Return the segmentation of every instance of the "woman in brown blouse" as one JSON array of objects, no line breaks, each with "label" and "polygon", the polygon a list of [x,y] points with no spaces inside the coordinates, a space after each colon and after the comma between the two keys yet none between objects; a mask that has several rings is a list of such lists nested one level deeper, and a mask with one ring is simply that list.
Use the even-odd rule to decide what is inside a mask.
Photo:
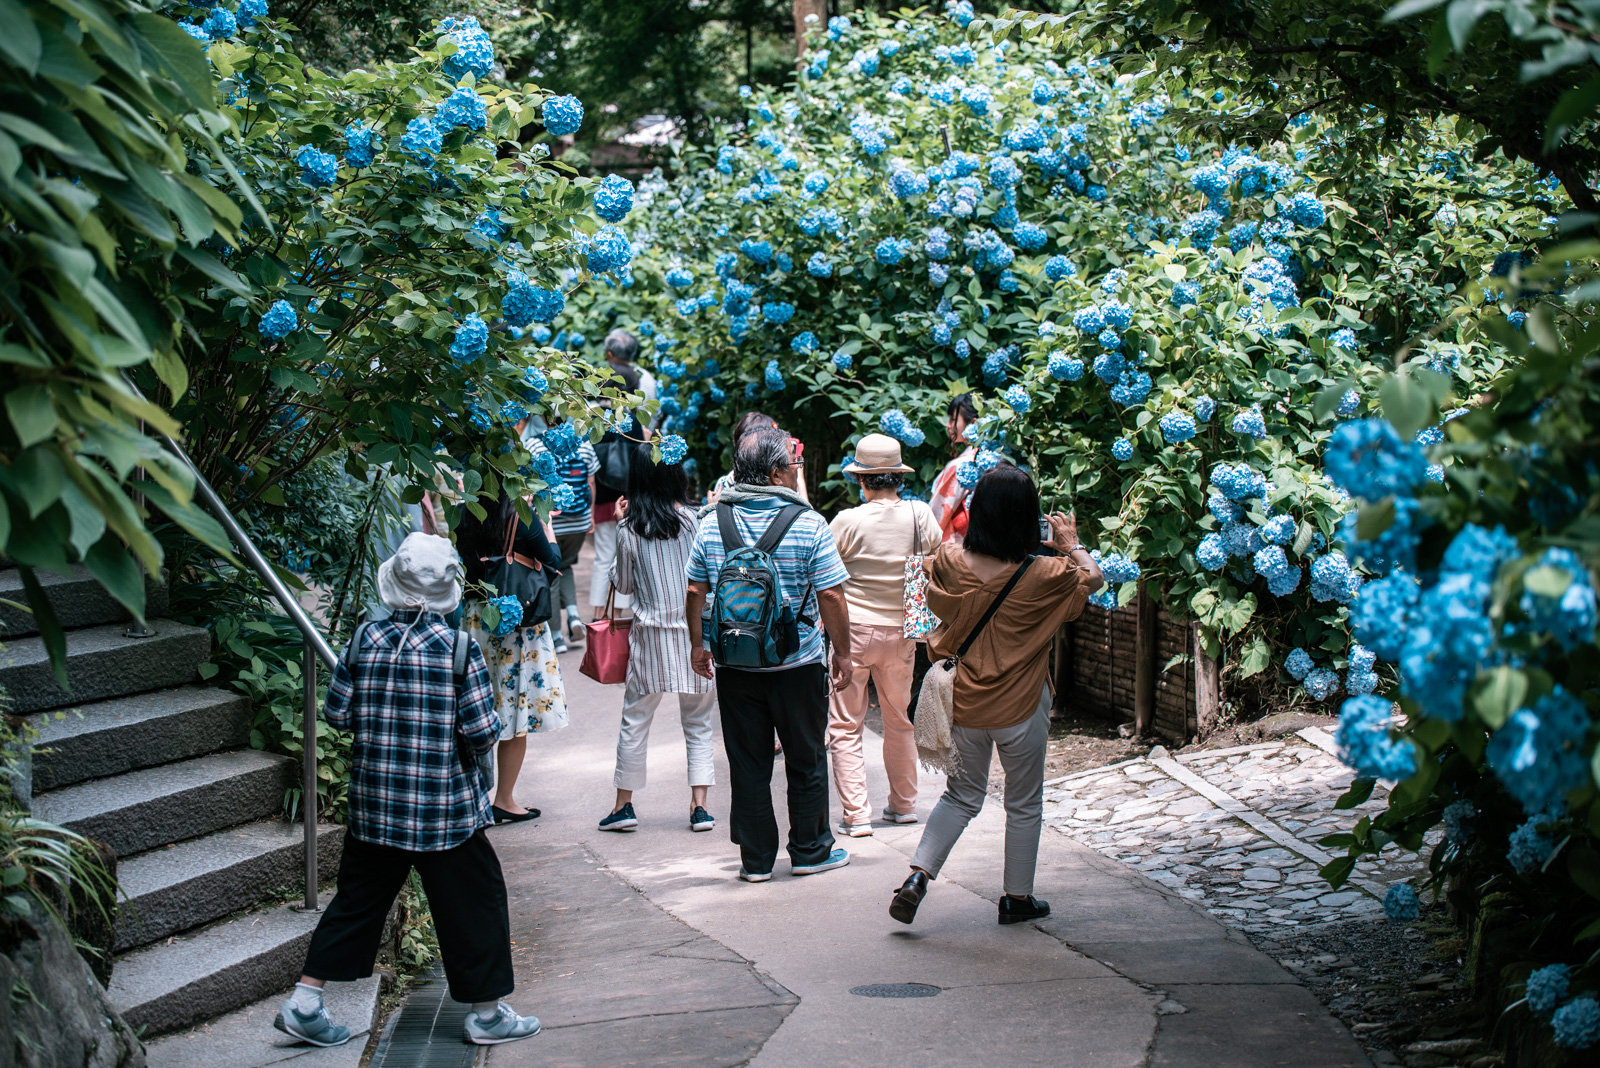
[{"label": "woman in brown blouse", "polygon": [[[1048,916],[1049,905],[1032,897],[1042,813],[1042,789],[1049,724],[1048,703],[1041,700],[1051,639],[1060,625],[1080,615],[1088,596],[1104,582],[1098,566],[1078,539],[1074,517],[1051,515],[1052,547],[1061,555],[1035,556],[959,665],[955,674],[952,735],[960,766],[928,820],[908,877],[895,895],[889,913],[908,924],[958,838],[984,802],[993,752],[997,751],[1005,776],[1006,840],[1003,896],[999,903],[999,923],[1009,924]],[[1004,464],[982,476],[971,497],[968,528],[963,545],[945,543],[930,560],[927,601],[942,623],[930,637],[930,659],[953,656],[1015,572],[1039,547],[1039,494],[1026,472]]]}]

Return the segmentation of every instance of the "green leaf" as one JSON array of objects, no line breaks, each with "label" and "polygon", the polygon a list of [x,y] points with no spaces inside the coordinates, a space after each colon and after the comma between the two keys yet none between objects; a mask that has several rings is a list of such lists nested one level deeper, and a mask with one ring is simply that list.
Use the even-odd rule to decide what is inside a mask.
[{"label": "green leaf", "polygon": [[40,444],[23,451],[12,464],[11,473],[19,494],[28,506],[30,518],[36,518],[59,499],[65,475],[59,459],[55,452]]},{"label": "green leaf", "polygon": [[57,684],[64,690],[69,690],[70,686],[66,671],[66,644],[64,632],[52,605],[42,588],[32,567],[19,566],[18,571],[43,644],[47,652]]},{"label": "green leaf", "polygon": [[1384,22],[1394,22],[1413,17],[1418,14],[1431,10],[1444,4],[1448,0],[1402,0],[1386,12],[1383,18]]},{"label": "green leaf", "polygon": [[1357,778],[1350,784],[1345,793],[1335,802],[1335,808],[1341,810],[1352,809],[1366,802],[1370,797],[1376,785],[1376,780],[1371,778]]},{"label": "green leaf", "polygon": [[1346,882],[1353,871],[1357,860],[1353,855],[1334,859],[1319,869],[1319,873],[1329,885],[1333,889],[1337,890]]},{"label": "green leaf", "polygon": [[13,390],[6,395],[5,406],[22,448],[27,448],[52,436],[58,424],[58,415],[48,389],[45,385],[31,385]]},{"label": "green leaf", "polygon": [[1434,409],[1427,392],[1408,374],[1395,374],[1386,379],[1380,390],[1380,398],[1384,415],[1403,438],[1410,439],[1418,432],[1434,422]]},{"label": "green leaf", "polygon": [[146,598],[144,574],[126,548],[110,533],[99,539],[84,557],[84,565],[101,585],[139,620],[144,618]]},{"label": "green leaf", "polygon": [[213,518],[190,502],[180,500],[158,483],[146,480],[136,482],[138,489],[144,493],[149,503],[160,510],[194,536],[229,559],[234,559],[230,540],[219,523]]},{"label": "green leaf", "polygon": [[1240,678],[1248,678],[1264,670],[1271,663],[1271,647],[1264,638],[1256,637],[1246,644],[1243,650],[1240,672]]},{"label": "green leaf", "polygon": [[1492,730],[1500,729],[1513,713],[1525,704],[1529,688],[1529,680],[1522,670],[1501,664],[1477,679],[1470,699],[1473,710],[1479,719]]},{"label": "green leaf", "polygon": [[19,68],[31,77],[36,73],[42,52],[42,45],[38,30],[24,7],[15,0],[0,0],[0,25],[4,25],[4,32],[0,34],[0,50]]},{"label": "green leaf", "polygon": [[1363,504],[1358,511],[1356,529],[1358,539],[1368,542],[1378,537],[1392,526],[1395,518],[1395,499],[1390,496],[1374,504]]},{"label": "green leaf", "polygon": [[1530,569],[1523,576],[1523,584],[1525,589],[1540,597],[1551,599],[1559,599],[1573,583],[1573,576],[1567,569],[1549,565],[1541,565]]},{"label": "green leaf", "polygon": [[1588,844],[1579,844],[1567,852],[1567,865],[1569,873],[1576,885],[1591,897],[1600,900],[1600,853]]}]

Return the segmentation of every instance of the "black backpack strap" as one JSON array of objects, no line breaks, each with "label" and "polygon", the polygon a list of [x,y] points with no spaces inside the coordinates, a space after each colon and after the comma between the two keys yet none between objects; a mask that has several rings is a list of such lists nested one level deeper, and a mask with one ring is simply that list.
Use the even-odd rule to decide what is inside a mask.
[{"label": "black backpack strap", "polygon": [[757,550],[770,555],[777,547],[797,518],[809,509],[803,505],[790,503],[781,509],[755,546]]},{"label": "black backpack strap", "polygon": [[457,629],[454,636],[452,671],[453,683],[458,697],[465,681],[472,637],[465,631]]},{"label": "black backpack strap", "polygon": [[734,517],[732,506],[728,504],[719,503],[716,508],[716,512],[719,530],[725,553],[730,554],[740,548],[744,547],[744,541],[737,528]]},{"label": "black backpack strap", "polygon": [[955,659],[959,661],[964,658],[975,640],[983,630],[1033,561],[1035,556],[1028,555],[1015,571],[1004,587],[991,603],[986,611],[958,649]]},{"label": "black backpack strap", "polygon": [[360,645],[363,635],[372,624],[369,620],[358,625],[341,654],[341,659],[347,672],[353,679]]}]

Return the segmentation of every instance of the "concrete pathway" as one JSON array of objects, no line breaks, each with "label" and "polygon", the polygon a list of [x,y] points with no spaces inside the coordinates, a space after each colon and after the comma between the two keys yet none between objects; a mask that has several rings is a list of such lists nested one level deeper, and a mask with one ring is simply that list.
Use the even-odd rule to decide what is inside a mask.
[{"label": "concrete pathway", "polygon": [[[880,826],[873,838],[840,840],[852,853],[851,866],[808,878],[791,877],[781,854],[773,882],[753,885],[737,881],[738,855],[724,824],[708,835],[688,831],[683,742],[674,702],[665,702],[652,734],[649,787],[634,796],[641,829],[631,834],[600,833],[594,824],[609,809],[621,687],[601,687],[578,675],[576,653],[562,657],[573,726],[532,740],[517,797],[545,811],[540,820],[491,832],[511,886],[519,1008],[542,1016],[547,1032],[532,1040],[490,1050],[493,1065],[794,1065],[975,1064],[1099,1066],[1149,1065],[1334,1068],[1369,1064],[1352,1038],[1287,971],[1171,890],[1048,827],[1042,843],[1037,895],[1051,902],[1054,915],[1039,924],[997,925],[1004,814],[991,802],[972,824],[910,928],[890,920],[886,909],[922,828]],[[937,997],[891,999],[858,996],[851,988],[900,982],[937,986]],[[884,798],[880,741],[869,731],[867,745],[874,807]],[[709,808],[726,816],[726,766],[718,739],[718,779]],[[925,816],[941,792],[938,778],[927,777],[917,811]],[[780,768],[776,807],[783,824]]]}]

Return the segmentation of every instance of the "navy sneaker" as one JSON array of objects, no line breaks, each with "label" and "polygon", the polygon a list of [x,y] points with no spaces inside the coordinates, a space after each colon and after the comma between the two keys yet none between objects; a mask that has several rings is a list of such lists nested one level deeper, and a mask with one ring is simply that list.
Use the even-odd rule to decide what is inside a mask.
[{"label": "navy sneaker", "polygon": [[690,830],[697,832],[711,831],[715,828],[716,822],[713,816],[700,806],[695,806],[690,818]]},{"label": "navy sneaker", "polygon": [[827,859],[818,863],[806,865],[797,865],[792,867],[792,874],[797,876],[814,874],[849,865],[849,855],[846,849],[840,848],[834,848]]},{"label": "navy sneaker", "polygon": [[615,831],[631,831],[637,828],[638,822],[630,801],[620,809],[607,815],[599,821],[598,828],[602,830]]}]

